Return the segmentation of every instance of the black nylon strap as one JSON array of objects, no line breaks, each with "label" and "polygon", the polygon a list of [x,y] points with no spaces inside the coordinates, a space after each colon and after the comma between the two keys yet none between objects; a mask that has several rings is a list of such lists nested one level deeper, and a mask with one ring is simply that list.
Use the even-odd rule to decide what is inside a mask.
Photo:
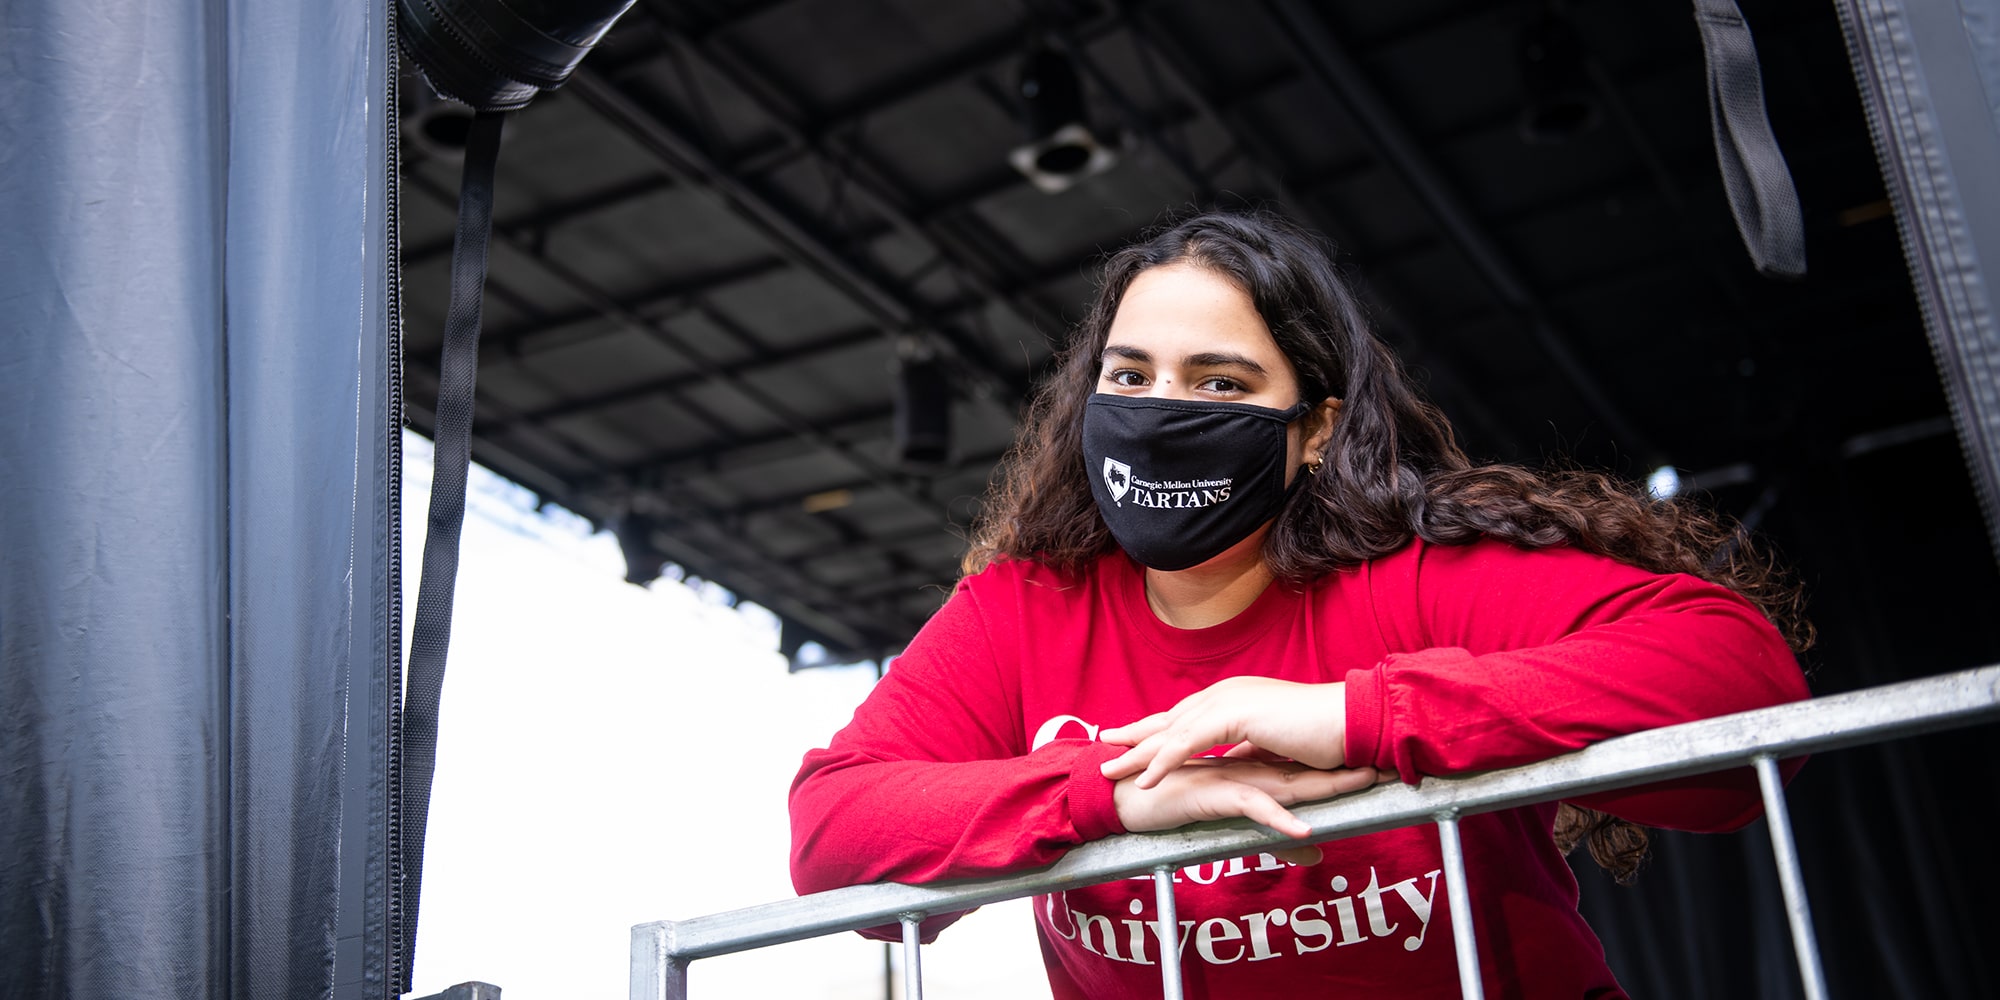
[{"label": "black nylon strap", "polygon": [[1738,227],[1757,270],[1768,277],[1802,278],[1806,271],[1803,220],[1798,198],[1768,119],[1754,42],[1735,0],[1694,0],[1695,16],[1704,44],[1712,125],[1725,190]]},{"label": "black nylon strap", "polygon": [[434,431],[434,471],[418,599],[406,676],[400,745],[401,801],[401,979],[398,994],[411,991],[428,807],[435,763],[440,698],[449,638],[462,523],[465,509],[482,297],[487,268],[493,201],[493,178],[505,112],[479,112],[470,126],[463,168],[448,309],[440,365],[440,383]]}]

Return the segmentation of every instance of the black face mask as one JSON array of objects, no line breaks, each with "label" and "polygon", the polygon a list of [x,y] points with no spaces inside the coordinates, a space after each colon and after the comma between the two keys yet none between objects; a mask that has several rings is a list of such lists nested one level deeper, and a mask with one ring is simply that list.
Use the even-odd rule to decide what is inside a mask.
[{"label": "black face mask", "polygon": [[1082,429],[1086,470],[1097,505],[1114,538],[1133,559],[1150,568],[1171,572],[1199,565],[1237,543],[1275,516],[1288,495],[1285,483],[1288,425],[1312,409],[1306,401],[1284,411],[1244,404],[1094,394],[1087,402]]}]

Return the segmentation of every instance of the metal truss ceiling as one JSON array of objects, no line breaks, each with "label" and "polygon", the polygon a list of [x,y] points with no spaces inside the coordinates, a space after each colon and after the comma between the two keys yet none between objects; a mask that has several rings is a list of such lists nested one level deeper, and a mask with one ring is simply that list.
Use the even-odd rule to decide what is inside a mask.
[{"label": "metal truss ceiling", "polygon": [[[1434,1],[1381,4],[903,0],[641,0],[565,89],[541,99],[510,126],[501,170],[475,457],[548,497],[601,522],[640,518],[663,556],[783,615],[790,646],[810,638],[840,657],[878,657],[903,643],[947,593],[980,497],[1028,396],[1090,295],[1092,261],[1173,210],[1199,204],[1278,206],[1333,236],[1384,330],[1481,458],[1598,464],[1635,476],[1664,461],[1709,476],[1717,501],[1741,514],[1788,467],[1837,458],[1844,441],[1933,419],[1944,412],[1831,5],[1743,2],[1763,59],[1771,117],[1807,210],[1810,277],[1790,285],[1757,278],[1736,238],[1714,165],[1699,37],[1686,4],[1564,4],[1582,45],[1595,124],[1562,142],[1525,142],[1520,42],[1544,4]],[[1120,153],[1115,167],[1046,195],[1008,165],[1008,151],[1025,141],[1015,77],[1031,43],[1066,54],[1079,73],[1092,124]],[[417,400],[433,392],[458,167],[446,151],[415,143],[406,152],[407,374]],[[904,468],[891,449],[893,367],[900,345],[936,358],[952,389],[952,461],[939,468]]]}]

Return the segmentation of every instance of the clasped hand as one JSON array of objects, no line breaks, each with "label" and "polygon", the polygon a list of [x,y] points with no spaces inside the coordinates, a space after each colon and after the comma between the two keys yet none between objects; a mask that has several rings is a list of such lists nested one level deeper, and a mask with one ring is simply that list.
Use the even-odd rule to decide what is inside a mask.
[{"label": "clasped hand", "polygon": [[[1247,676],[1225,679],[1185,699],[1171,709],[1098,734],[1102,742],[1130,746],[1128,751],[1103,765],[1102,774],[1115,781],[1114,800],[1120,820],[1131,831],[1165,830],[1203,820],[1242,816],[1300,839],[1310,834],[1310,827],[1285,807],[1362,789],[1379,781],[1375,768],[1344,768],[1345,684],[1307,684]],[[1220,758],[1196,757],[1219,745],[1231,748]],[[1308,847],[1296,853],[1304,863],[1316,860],[1317,850]]]}]

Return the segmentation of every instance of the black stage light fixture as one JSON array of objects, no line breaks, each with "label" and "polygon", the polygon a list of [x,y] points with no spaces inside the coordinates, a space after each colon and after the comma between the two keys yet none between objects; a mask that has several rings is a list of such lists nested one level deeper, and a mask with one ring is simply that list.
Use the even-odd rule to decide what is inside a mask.
[{"label": "black stage light fixture", "polygon": [[1061,53],[1038,46],[1023,59],[1017,86],[1029,141],[1011,151],[1008,162],[1045,193],[1061,192],[1085,177],[1105,171],[1117,161],[1116,151],[1093,131],[1089,123],[1081,85],[1071,61]]},{"label": "black stage light fixture", "polygon": [[800,668],[798,661],[798,655],[803,644],[807,641],[800,628],[789,619],[781,619],[779,633],[779,651],[786,660],[789,672],[797,672]]},{"label": "black stage light fixture", "polygon": [[625,582],[644,587],[659,578],[669,558],[653,543],[653,534],[658,526],[651,518],[637,514],[628,514],[618,520],[612,530],[626,562]]},{"label": "black stage light fixture", "polygon": [[1552,6],[1523,30],[1516,50],[1526,96],[1518,127],[1524,141],[1532,143],[1561,143],[1595,127],[1601,117],[1601,110],[1586,67],[1583,41],[1572,23]]},{"label": "black stage light fixture", "polygon": [[898,464],[913,471],[926,472],[949,466],[951,459],[951,381],[949,371],[933,352],[919,342],[905,339],[899,346],[895,369],[893,413],[894,457]]},{"label": "black stage light fixture", "polygon": [[539,91],[557,88],[635,0],[575,0],[565,3],[548,0],[397,0],[401,44],[437,92],[482,111],[514,110],[525,106]]}]

